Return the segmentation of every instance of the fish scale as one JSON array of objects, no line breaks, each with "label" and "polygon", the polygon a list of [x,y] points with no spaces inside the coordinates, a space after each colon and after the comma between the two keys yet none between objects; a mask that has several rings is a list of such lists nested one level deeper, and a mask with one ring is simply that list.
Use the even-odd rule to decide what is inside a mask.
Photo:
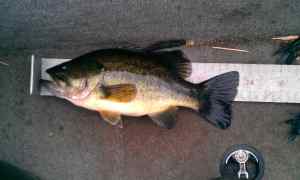
[{"label": "fish scale", "polygon": [[[154,113],[162,110],[168,108],[172,104],[175,106],[183,106],[192,108],[196,110],[198,107],[198,101],[190,97],[190,91],[187,89],[174,83],[165,83],[161,81],[157,78],[152,76],[147,76],[137,75],[126,72],[104,72],[104,84],[110,86],[110,85],[125,84],[135,84],[138,90],[136,97],[134,100],[126,104],[127,108],[125,106],[120,105],[119,108],[122,113],[133,116],[138,116],[145,115],[150,112]],[[120,103],[109,103],[110,106],[116,106]],[[138,111],[142,113],[136,113],[133,111]],[[146,101],[148,103],[142,103]],[[103,104],[108,104],[107,102]],[[101,107],[101,105],[98,106]]]}]

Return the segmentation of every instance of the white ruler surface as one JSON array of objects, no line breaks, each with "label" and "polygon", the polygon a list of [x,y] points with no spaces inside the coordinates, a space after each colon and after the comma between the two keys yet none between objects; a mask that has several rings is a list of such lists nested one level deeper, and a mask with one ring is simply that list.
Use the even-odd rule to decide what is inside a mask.
[{"label": "white ruler surface", "polygon": [[256,64],[231,64],[209,63],[193,63],[193,71],[192,75],[187,79],[192,82],[197,83],[223,73],[231,71],[238,71],[240,74],[240,79],[237,97],[236,97],[235,101],[262,102],[294,103],[300,103],[300,65],[278,65]]},{"label": "white ruler surface", "polygon": [[[278,65],[256,64],[236,64],[214,63],[192,63],[192,75],[187,80],[194,83],[198,83],[223,73],[231,71],[238,71],[240,74],[240,81],[237,95],[234,101],[255,102],[266,102],[289,103],[300,103],[300,65]],[[45,90],[38,90],[38,82],[34,82],[39,77],[43,79],[49,79],[49,77],[45,71],[48,68],[69,60],[70,59],[58,59],[42,58],[40,64],[35,65],[36,61],[32,57],[31,84],[31,94],[48,95],[52,95]],[[33,69],[40,67],[40,70]],[[35,73],[41,73],[39,74],[33,74]],[[37,89],[36,93],[34,89]]]}]

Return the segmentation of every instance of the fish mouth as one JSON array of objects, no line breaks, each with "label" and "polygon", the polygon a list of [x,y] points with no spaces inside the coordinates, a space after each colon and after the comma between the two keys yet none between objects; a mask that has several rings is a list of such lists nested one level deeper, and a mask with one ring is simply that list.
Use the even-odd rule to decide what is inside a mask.
[{"label": "fish mouth", "polygon": [[46,90],[52,94],[52,95],[63,98],[65,97],[65,92],[58,84],[53,81],[46,80],[42,79],[40,79],[39,82],[39,88],[41,92],[43,89]]},{"label": "fish mouth", "polygon": [[82,100],[89,96],[91,94],[91,90],[87,87],[86,82],[81,82],[85,84],[82,85],[82,89],[76,89],[71,90],[67,88],[61,87],[59,82],[41,79],[39,83],[40,85],[40,91],[44,89],[51,93],[51,94],[60,98],[66,99],[69,100]]}]

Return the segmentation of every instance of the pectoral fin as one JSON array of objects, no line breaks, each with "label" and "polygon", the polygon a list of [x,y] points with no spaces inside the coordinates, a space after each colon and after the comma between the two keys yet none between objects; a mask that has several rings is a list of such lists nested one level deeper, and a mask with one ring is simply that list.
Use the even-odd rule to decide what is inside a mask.
[{"label": "pectoral fin", "polygon": [[133,84],[117,84],[119,85],[103,86],[102,85],[101,90],[103,90],[105,95],[105,98],[112,101],[121,102],[129,102],[133,100],[136,96],[137,92],[136,86]]},{"label": "pectoral fin", "polygon": [[171,107],[166,110],[158,113],[149,114],[149,116],[155,123],[161,127],[165,128],[170,129],[174,127],[176,123],[176,115],[177,107]]},{"label": "pectoral fin", "polygon": [[121,115],[119,113],[107,111],[99,111],[100,114],[103,119],[104,120],[112,125],[116,125],[121,124],[121,126],[123,126],[122,121]]}]

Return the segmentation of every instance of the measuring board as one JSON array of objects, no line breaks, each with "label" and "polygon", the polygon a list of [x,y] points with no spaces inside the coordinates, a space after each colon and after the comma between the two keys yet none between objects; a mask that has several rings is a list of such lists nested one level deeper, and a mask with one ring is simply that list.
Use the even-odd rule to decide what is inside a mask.
[{"label": "measuring board", "polygon": [[[257,64],[242,64],[208,63],[192,63],[192,74],[187,80],[194,83],[199,83],[220,74],[231,71],[238,71],[240,74],[240,79],[237,97],[236,95],[235,101],[250,102],[265,102],[288,103],[300,103],[300,65],[279,65]],[[39,89],[38,83],[40,78],[48,80],[51,79],[45,71],[45,70],[58,64],[68,61],[68,59],[43,58],[40,60],[36,60],[33,55],[31,58],[31,71],[30,94],[43,95],[51,96],[51,93],[44,89]]]}]

